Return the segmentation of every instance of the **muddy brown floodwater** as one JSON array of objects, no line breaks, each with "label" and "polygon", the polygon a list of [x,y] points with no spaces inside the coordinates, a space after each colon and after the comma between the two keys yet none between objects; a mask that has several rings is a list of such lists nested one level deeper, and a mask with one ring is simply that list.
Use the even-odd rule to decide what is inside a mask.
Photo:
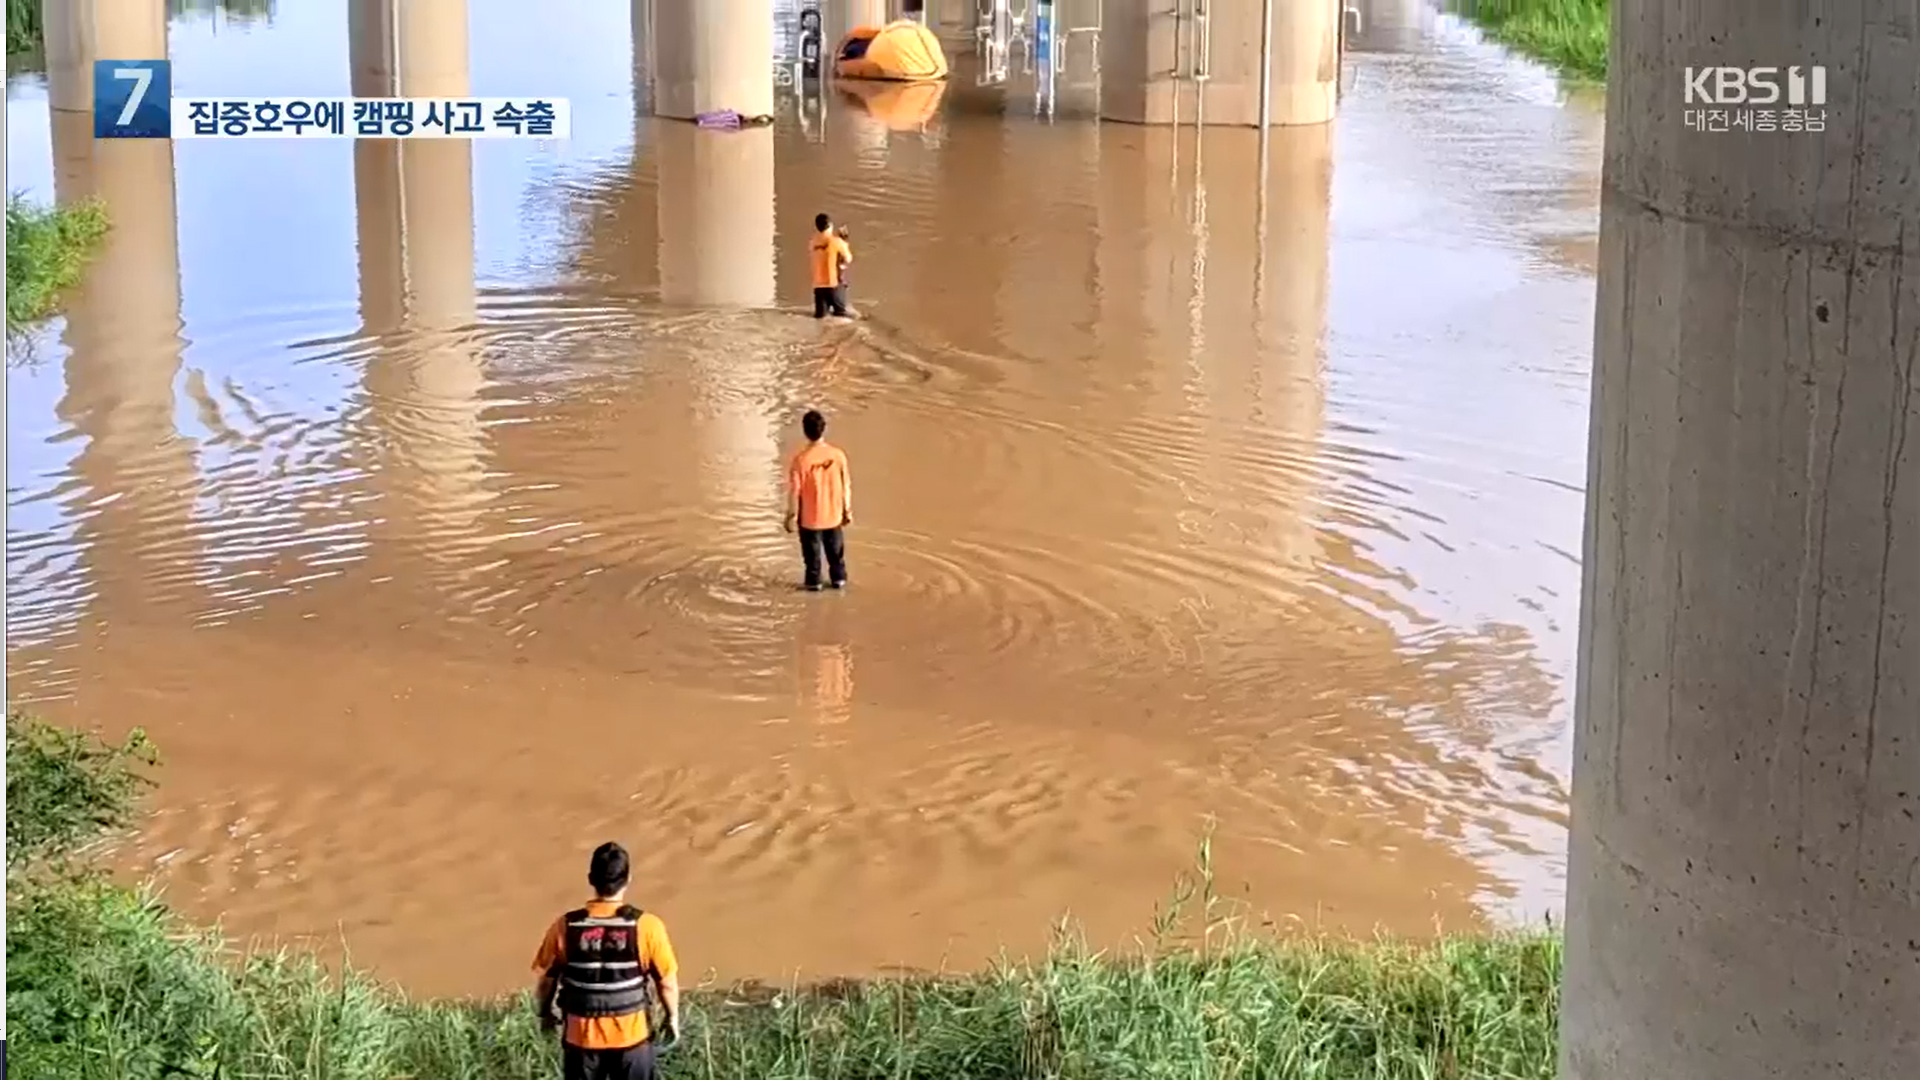
[{"label": "muddy brown floodwater", "polygon": [[[969,58],[938,103],[827,99],[825,117],[722,138],[636,118],[626,6],[560,2],[549,25],[500,0],[472,4],[474,92],[569,95],[577,129],[569,144],[90,144],[85,133],[53,128],[35,75],[9,80],[9,187],[106,198],[119,227],[66,317],[8,351],[8,695],[62,722],[148,728],[167,757],[154,820],[123,855],[129,874],[157,874],[179,907],[243,933],[347,943],[357,960],[424,993],[518,987],[540,926],[581,894],[586,852],[610,836],[634,850],[638,899],[670,921],[688,964],[729,976],[825,975],[977,964],[1044,946],[1051,919],[1070,910],[1104,943],[1141,932],[1212,819],[1221,884],[1282,924],[1414,932],[1550,911],[1557,902],[1584,459],[1599,112],[1450,23],[1413,10],[1413,30],[1358,41],[1337,125],[1276,133],[1264,198],[1250,132],[1176,133],[1088,123],[1091,43],[1074,37],[1050,91],[1012,50],[1004,81]],[[176,20],[171,45],[180,94],[349,92],[345,22],[325,5],[284,5],[270,21]],[[780,531],[780,465],[809,406],[824,408],[857,476],[848,594],[800,594],[796,545]],[[857,326],[802,319],[810,215],[825,207],[855,228]]]}]

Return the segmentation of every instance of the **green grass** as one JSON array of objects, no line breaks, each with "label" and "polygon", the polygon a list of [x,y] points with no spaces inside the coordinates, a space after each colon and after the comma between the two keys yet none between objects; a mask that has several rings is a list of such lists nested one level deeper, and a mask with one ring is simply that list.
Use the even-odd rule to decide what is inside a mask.
[{"label": "green grass", "polygon": [[7,0],[6,19],[6,50],[8,55],[35,50],[40,44],[43,32],[41,0]]},{"label": "green grass", "polygon": [[1481,27],[1490,38],[1582,80],[1603,81],[1607,76],[1611,18],[1611,0],[1454,0],[1448,6]]},{"label": "green grass", "polygon": [[96,202],[69,207],[48,207],[31,204],[19,195],[9,195],[6,210],[6,327],[13,329],[53,314],[62,292],[79,282],[86,262],[108,230],[105,212]]},{"label": "green grass", "polygon": [[[1460,937],[1425,943],[1271,940],[1246,931],[1212,892],[1207,847],[1154,924],[1161,947],[1122,957],[1093,952],[1063,925],[1048,957],[979,974],[800,988],[704,987],[689,994],[686,1038],[665,1060],[668,1077],[752,1080],[942,1080],[949,1077],[1084,1080],[1551,1080],[1561,949],[1552,933]],[[79,869],[48,871],[46,857],[79,840],[87,822],[123,826],[140,787],[146,744],[82,746],[25,718],[9,717],[9,840],[14,836],[13,801],[37,819],[20,835],[39,838],[34,860],[9,867],[7,974],[11,1065],[22,1080],[158,1080],[162,1077],[342,1080],[545,1080],[557,1074],[557,1051],[523,999],[482,1002],[419,1002],[356,973],[330,977],[310,955],[296,952],[237,954],[214,932],[190,927],[154,899]]]}]

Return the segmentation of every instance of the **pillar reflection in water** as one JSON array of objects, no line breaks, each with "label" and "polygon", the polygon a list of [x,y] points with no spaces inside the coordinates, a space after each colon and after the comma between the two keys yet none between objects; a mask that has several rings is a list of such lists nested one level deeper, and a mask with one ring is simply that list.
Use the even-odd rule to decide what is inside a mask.
[{"label": "pillar reflection in water", "polygon": [[[1274,128],[1269,134],[1271,159],[1263,190],[1258,191],[1257,226],[1262,254],[1256,284],[1256,312],[1264,341],[1262,353],[1276,360],[1269,374],[1272,393],[1259,397],[1265,424],[1298,439],[1298,452],[1317,456],[1326,421],[1324,337],[1329,296],[1329,254],[1333,131],[1331,126]],[[1322,556],[1314,506],[1319,494],[1310,478],[1297,494],[1302,506],[1289,515],[1283,553],[1296,568],[1307,569]],[[1317,476],[1320,471],[1316,460],[1299,470],[1303,479]]]},{"label": "pillar reflection in water", "polygon": [[785,317],[772,312],[776,304],[775,153],[771,128],[708,132],[690,124],[667,121],[654,127],[658,180],[659,270],[663,303],[692,307],[760,309],[725,330],[732,347],[697,358],[704,422],[700,441],[731,521],[761,520],[778,501],[776,462],[779,452],[766,404],[772,396]]},{"label": "pillar reflection in water", "polygon": [[184,364],[173,147],[167,139],[94,140],[92,133],[92,63],[98,55],[156,60],[168,56],[164,9],[156,4],[98,1],[47,4],[51,116],[56,200],[63,205],[98,199],[112,226],[65,305],[66,387],[57,415],[86,440],[73,463],[95,512],[81,527],[90,532],[97,609],[106,619],[149,604],[195,573],[193,509],[198,487],[194,447],[176,426],[176,384]]},{"label": "pillar reflection in water", "polygon": [[[457,562],[476,530],[485,500],[486,440],[481,418],[485,372],[470,335],[476,316],[471,144],[460,140],[416,140],[382,147],[356,148],[362,272],[377,276],[362,280],[363,314],[371,333],[384,329],[377,321],[394,313],[386,291],[394,287],[395,265],[404,284],[404,335],[383,345],[368,363],[368,391],[400,484],[406,521],[395,532],[439,557]],[[381,56],[393,56],[394,90],[407,97],[456,97],[468,95],[466,0],[389,0],[356,0],[355,83],[373,88],[382,84]],[[390,227],[396,192],[400,230]]]},{"label": "pillar reflection in water", "polygon": [[875,167],[883,167],[887,159],[889,132],[886,123],[858,102],[849,98],[848,93],[868,89],[850,80],[834,80],[831,71],[832,57],[845,33],[857,27],[886,25],[890,21],[888,0],[827,0],[823,5],[823,51],[827,54],[825,78],[835,86],[830,107],[835,108],[835,121],[843,119],[849,130],[855,133],[856,153],[861,161]]},{"label": "pillar reflection in water", "polygon": [[[1332,130],[1330,125],[1271,128],[1263,155],[1259,133],[1216,131],[1208,132],[1209,236],[1214,246],[1207,320],[1216,343],[1209,355],[1230,362],[1222,372],[1219,401],[1241,401],[1246,409],[1231,420],[1273,445],[1265,453],[1297,459],[1287,473],[1296,483],[1262,501],[1275,555],[1294,570],[1306,571],[1322,557],[1316,517],[1318,454],[1326,420],[1322,345],[1328,301]],[[1236,331],[1241,327],[1253,328],[1243,346]],[[1253,362],[1242,367],[1231,365],[1232,358],[1244,356]]]},{"label": "pillar reflection in water", "polygon": [[[1187,511],[1179,516],[1179,543],[1207,546],[1223,523],[1241,538],[1258,537],[1264,562],[1280,573],[1306,568],[1322,558],[1312,480],[1325,411],[1320,345],[1326,316],[1330,196],[1330,128],[1273,128],[1266,185],[1261,184],[1259,134],[1250,130],[1210,129],[1202,133],[1109,128],[1109,139],[1139,164],[1139,170],[1103,170],[1099,265],[1103,317],[1112,333],[1128,332],[1157,367],[1151,379],[1158,393],[1184,400],[1161,408],[1185,413],[1196,440],[1195,454],[1176,456]],[[1255,487],[1241,489],[1235,454],[1289,462]]]},{"label": "pillar reflection in water", "polygon": [[1430,0],[1345,0],[1346,6],[1357,10],[1357,28],[1348,36],[1348,48],[1356,52],[1407,53],[1420,51],[1437,11]]}]

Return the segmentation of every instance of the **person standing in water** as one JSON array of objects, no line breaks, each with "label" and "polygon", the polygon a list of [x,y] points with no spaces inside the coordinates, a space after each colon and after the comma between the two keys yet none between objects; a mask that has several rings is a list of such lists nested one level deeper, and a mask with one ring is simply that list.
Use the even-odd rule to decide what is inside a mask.
[{"label": "person standing in water", "polygon": [[851,248],[847,241],[834,230],[829,214],[820,213],[815,216],[816,232],[810,243],[810,256],[813,283],[814,317],[820,320],[830,313],[838,317],[850,317],[842,275],[842,269],[853,261]]},{"label": "person standing in water", "polygon": [[797,523],[803,560],[805,588],[813,592],[821,589],[821,561],[824,554],[830,587],[841,590],[846,584],[843,528],[852,523],[850,475],[846,453],[825,440],[826,420],[818,410],[810,410],[803,416],[802,427],[808,444],[793,455],[788,468],[789,491],[784,521],[785,531],[794,532]]},{"label": "person standing in water", "polygon": [[[563,1022],[563,1075],[566,1080],[655,1080],[655,1048],[661,1034],[668,1045],[679,1038],[680,1002],[676,957],[661,918],[626,903],[631,866],[627,851],[615,842],[600,844],[591,856],[588,879],[595,896],[582,907],[560,916],[546,931],[532,965],[538,979],[535,1001],[541,1006],[543,1027]],[[655,989],[664,1008],[662,1032],[652,1031],[650,1012]]]}]

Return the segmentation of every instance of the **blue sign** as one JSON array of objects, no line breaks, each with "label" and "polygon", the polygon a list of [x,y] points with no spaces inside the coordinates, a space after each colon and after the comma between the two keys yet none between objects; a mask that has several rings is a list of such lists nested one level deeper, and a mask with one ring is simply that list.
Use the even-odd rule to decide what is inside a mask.
[{"label": "blue sign", "polygon": [[171,94],[170,62],[166,60],[97,60],[94,66],[94,134],[96,138],[170,138]]}]

